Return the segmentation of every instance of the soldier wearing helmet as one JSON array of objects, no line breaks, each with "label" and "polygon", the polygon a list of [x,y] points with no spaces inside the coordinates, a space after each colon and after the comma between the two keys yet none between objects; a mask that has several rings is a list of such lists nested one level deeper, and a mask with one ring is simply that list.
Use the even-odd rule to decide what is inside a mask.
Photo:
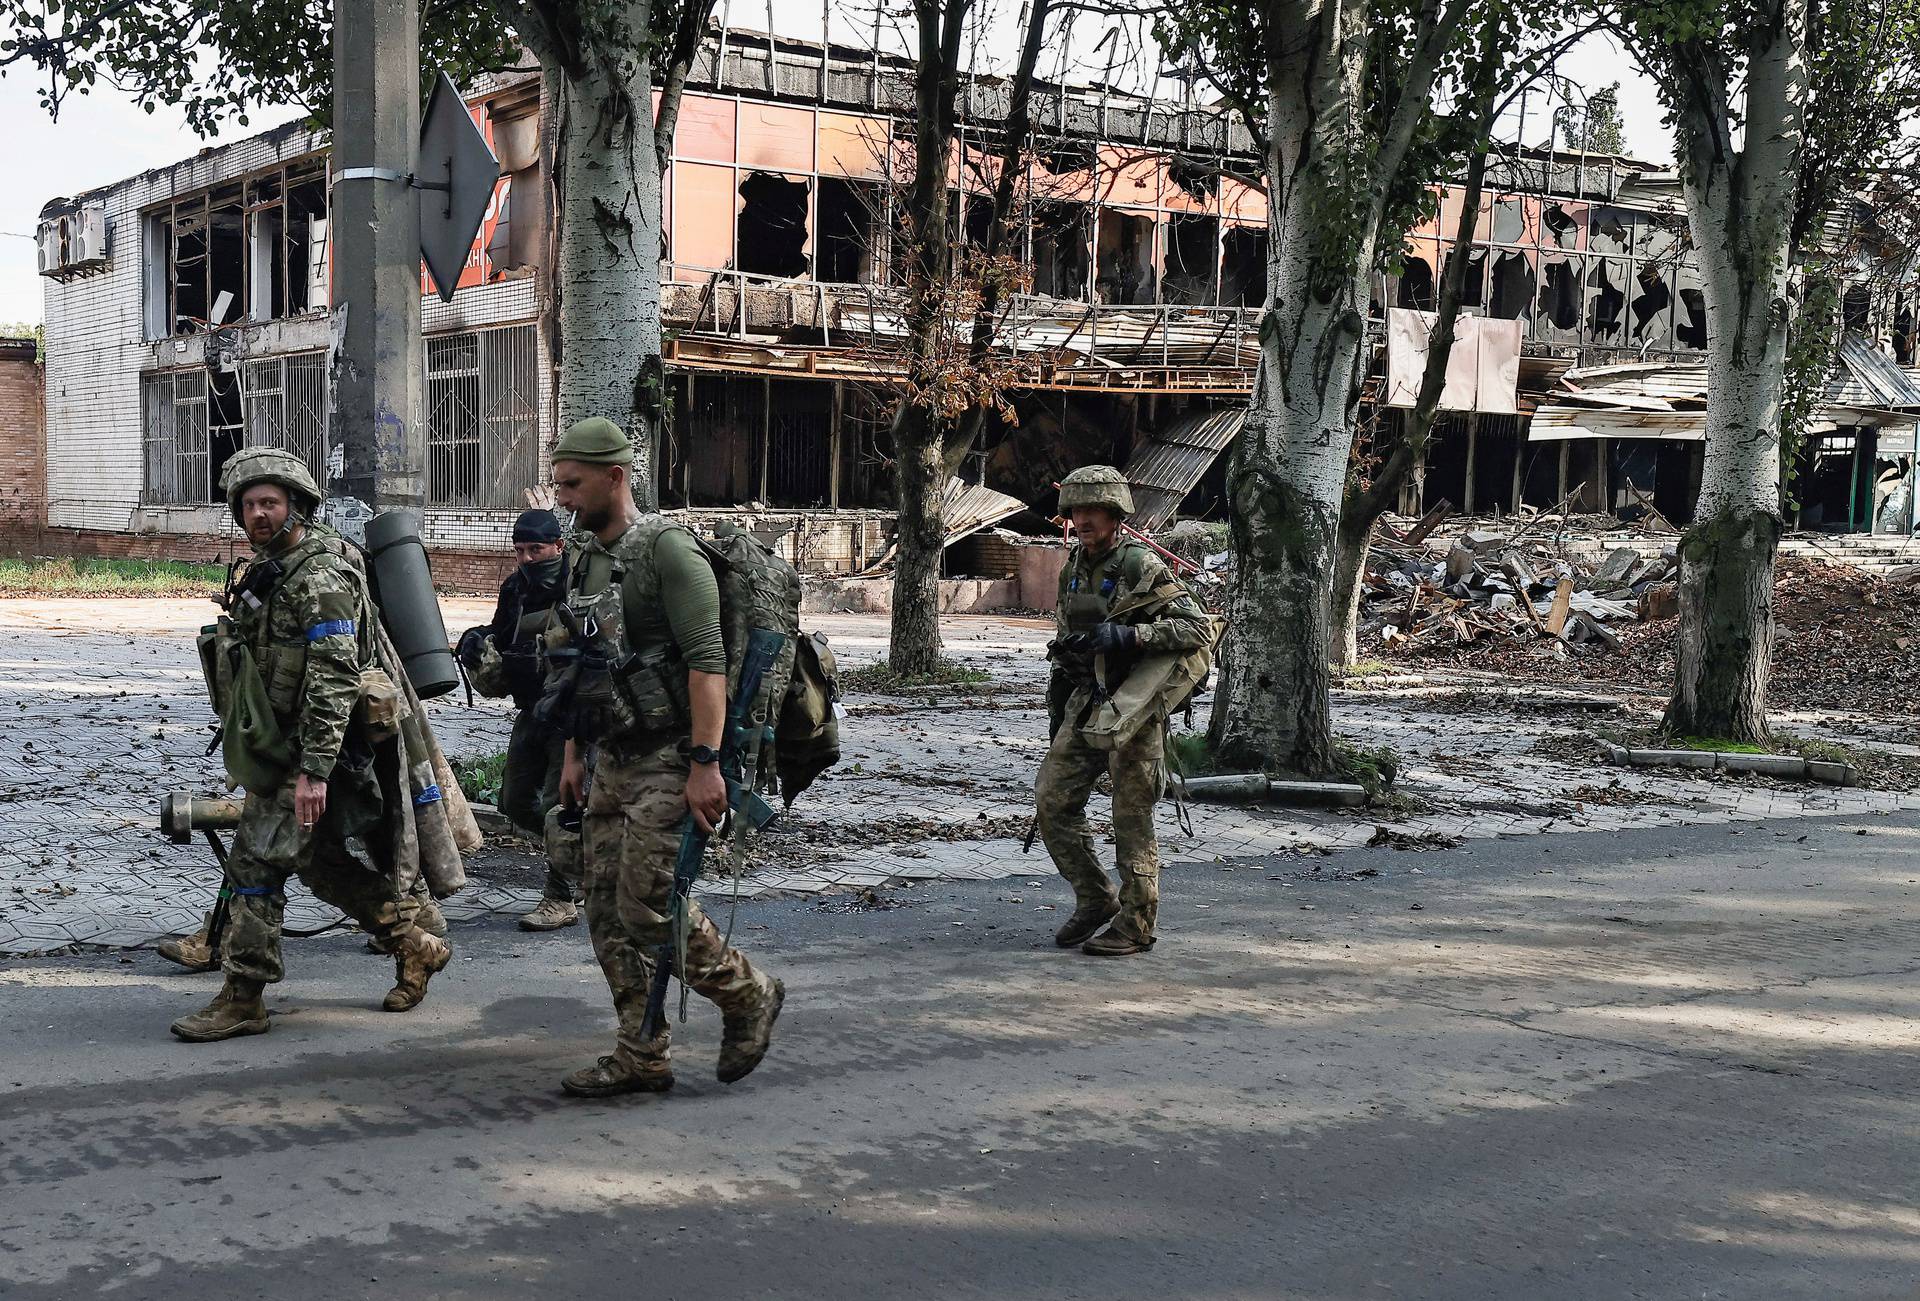
[{"label": "soldier wearing helmet", "polygon": [[247,792],[223,887],[231,893],[229,921],[220,946],[225,985],[208,1006],[173,1023],[173,1034],[189,1042],[217,1041],[270,1029],[262,990],[282,977],[281,934],[285,881],[296,874],[320,898],[352,916],[396,962],[397,980],[382,1006],[404,1012],[419,1004],[429,979],[450,961],[451,946],[422,927],[420,898],[396,882],[384,865],[392,856],[372,741],[356,713],[363,672],[376,666],[374,614],[359,554],[330,529],[311,520],[321,497],[312,475],[299,458],[276,448],[248,448],[229,458],[221,475],[229,509],[255,550],[252,559],[229,586],[217,653],[229,676],[221,718],[229,777]]},{"label": "soldier wearing helmet", "polygon": [[[1164,789],[1165,719],[1153,719],[1117,749],[1096,748],[1082,731],[1102,693],[1113,691],[1142,653],[1187,652],[1211,645],[1214,632],[1204,611],[1149,547],[1121,535],[1121,525],[1134,508],[1126,476],[1113,466],[1095,465],[1074,470],[1060,484],[1060,510],[1071,517],[1075,536],[1060,578],[1048,697],[1051,742],[1036,781],[1036,825],[1056,866],[1075,891],[1076,910],[1055,937],[1057,944],[1101,957],[1143,953],[1155,944],[1159,865],[1152,815]],[[1120,885],[1117,890],[1099,861],[1084,806],[1102,772],[1110,774]]]}]

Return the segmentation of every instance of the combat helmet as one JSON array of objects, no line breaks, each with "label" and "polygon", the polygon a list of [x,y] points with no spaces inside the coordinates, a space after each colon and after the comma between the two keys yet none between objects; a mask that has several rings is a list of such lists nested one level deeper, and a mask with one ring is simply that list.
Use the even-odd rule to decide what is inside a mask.
[{"label": "combat helmet", "polygon": [[308,518],[318,509],[322,495],[306,464],[291,452],[273,447],[248,447],[230,456],[222,469],[221,479],[229,509],[236,522],[240,522],[240,500],[247,488],[262,483],[276,484],[288,491],[292,508]]},{"label": "combat helmet", "polygon": [[1060,482],[1059,507],[1063,513],[1080,506],[1105,506],[1124,518],[1131,514],[1134,508],[1128,481],[1121,471],[1111,465],[1088,465],[1072,471]]}]

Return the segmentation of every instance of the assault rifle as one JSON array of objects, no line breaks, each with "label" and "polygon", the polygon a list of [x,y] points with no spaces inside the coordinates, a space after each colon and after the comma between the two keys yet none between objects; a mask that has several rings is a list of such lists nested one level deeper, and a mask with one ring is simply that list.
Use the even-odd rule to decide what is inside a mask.
[{"label": "assault rifle", "polygon": [[[765,722],[756,723],[754,717],[764,680],[785,646],[786,636],[769,630],[753,629],[749,637],[736,692],[729,705],[723,731],[719,767],[727,789],[727,802],[737,845],[743,845],[746,829],[760,830],[775,816],[775,811],[753,791],[761,748],[768,732]],[[685,1020],[687,991],[685,971],[691,890],[699,874],[711,832],[701,831],[690,810],[685,819],[674,874],[669,915],[673,933],[658,951],[641,1030],[642,1038],[651,1039],[665,1029],[668,982],[677,973],[682,983],[680,1019]]]}]

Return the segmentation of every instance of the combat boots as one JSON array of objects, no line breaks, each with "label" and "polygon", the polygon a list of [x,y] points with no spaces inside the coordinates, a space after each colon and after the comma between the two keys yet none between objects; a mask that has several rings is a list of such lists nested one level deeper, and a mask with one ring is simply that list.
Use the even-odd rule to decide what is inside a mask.
[{"label": "combat boots", "polygon": [[1089,939],[1081,946],[1084,953],[1094,956],[1124,956],[1145,952],[1151,949],[1155,941],[1153,937],[1137,938],[1122,931],[1116,926],[1110,926],[1103,932]]},{"label": "combat boots", "polygon": [[205,1008],[176,1020],[170,1027],[173,1034],[186,1042],[214,1042],[240,1036],[266,1033],[270,1027],[269,1015],[262,998],[264,982],[228,974],[222,989]]},{"label": "combat boots", "polygon": [[452,955],[451,946],[444,940],[416,928],[396,947],[396,984],[386,995],[382,1005],[388,1012],[405,1012],[418,1005],[423,999],[431,977],[447,965]]},{"label": "combat boots", "polygon": [[1079,904],[1068,920],[1056,933],[1055,942],[1059,947],[1068,948],[1082,945],[1119,912],[1118,901],[1110,897],[1094,904]]},{"label": "combat boots", "polygon": [[189,936],[168,938],[156,944],[156,952],[165,959],[193,972],[213,971],[219,964],[219,957],[208,942],[208,932],[204,925],[200,930]]},{"label": "combat boots", "polygon": [[572,901],[543,898],[534,911],[521,917],[517,925],[524,931],[549,931],[575,924],[578,920],[578,909]]},{"label": "combat boots", "polygon": [[637,1066],[620,1055],[601,1056],[595,1064],[573,1072],[563,1078],[561,1086],[564,1092],[572,1096],[586,1098],[606,1097],[635,1092],[665,1092],[671,1089],[675,1079],[664,1061],[652,1067]]},{"label": "combat boots", "polygon": [[721,1082],[730,1084],[744,1078],[756,1068],[768,1051],[772,1029],[780,1013],[784,999],[784,983],[777,979],[769,981],[746,1009],[726,1012],[723,1019],[723,1039],[718,1061],[717,1076]]}]

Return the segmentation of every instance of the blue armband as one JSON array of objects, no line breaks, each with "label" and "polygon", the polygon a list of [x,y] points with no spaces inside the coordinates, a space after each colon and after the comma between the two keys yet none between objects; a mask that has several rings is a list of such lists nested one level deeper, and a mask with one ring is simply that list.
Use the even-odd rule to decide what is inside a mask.
[{"label": "blue armband", "polygon": [[311,643],[332,635],[353,635],[356,629],[355,621],[349,619],[319,622],[306,630],[306,640]]}]

